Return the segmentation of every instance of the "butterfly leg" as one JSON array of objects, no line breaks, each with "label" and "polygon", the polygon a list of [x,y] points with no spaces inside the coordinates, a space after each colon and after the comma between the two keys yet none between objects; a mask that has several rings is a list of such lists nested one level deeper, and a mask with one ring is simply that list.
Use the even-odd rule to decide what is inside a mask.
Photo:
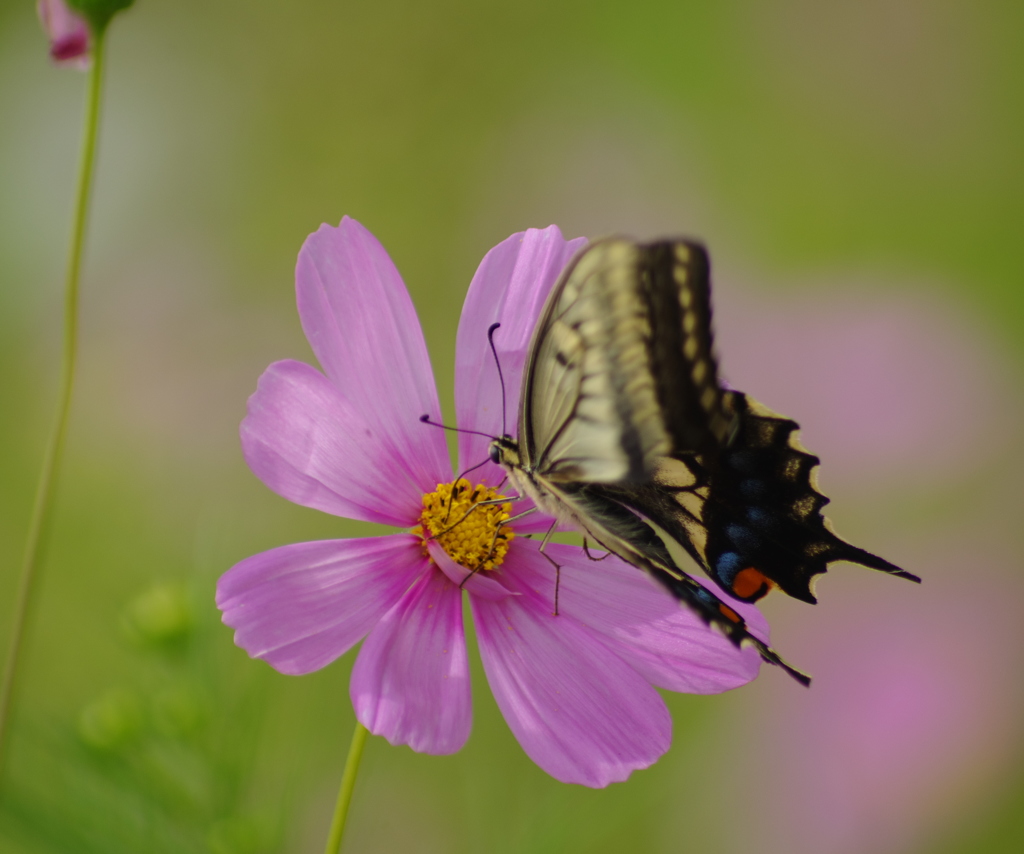
[{"label": "butterfly leg", "polygon": [[[448,519],[456,497],[463,488],[458,485],[472,469],[468,469],[459,475],[455,480],[450,502],[445,516],[444,523],[447,523]],[[507,474],[497,486],[496,490],[500,492],[502,486],[508,481]],[[484,504],[497,502],[491,501],[479,502]],[[522,496],[517,496],[511,500],[518,500]],[[480,467],[476,465],[474,468]]]},{"label": "butterfly leg", "polygon": [[[484,562],[493,556],[497,541],[501,536],[500,532],[502,527],[512,522],[516,521],[537,511],[537,507],[533,507],[506,520],[496,527],[490,546],[487,553],[477,566],[472,570],[470,575],[460,583],[460,587],[464,586],[467,580],[480,570]],[[480,502],[483,503],[494,503],[492,502]]]},{"label": "butterfly leg", "polygon": [[537,507],[533,507],[523,512],[509,518],[500,523],[496,528],[489,548],[485,560],[489,559],[493,555],[497,541],[500,536],[501,528],[509,524],[525,517],[537,511]]},{"label": "butterfly leg", "polygon": [[593,557],[589,551],[586,536],[583,539],[583,549],[588,559],[592,561],[597,562],[602,561],[608,558],[612,554],[609,550],[603,557],[597,558]]},{"label": "butterfly leg", "polygon": [[558,522],[554,520],[548,529],[543,538],[538,552],[543,555],[555,569],[556,575],[556,580],[554,598],[554,611],[553,616],[559,616],[559,606],[560,572],[561,566],[551,556],[546,553],[546,547],[551,540],[551,537],[557,526]]},{"label": "butterfly leg", "polygon": [[459,587],[460,590],[464,588],[467,582],[481,570],[482,562],[468,572],[470,573],[460,582]]},{"label": "butterfly leg", "polygon": [[[536,511],[537,507],[533,507],[506,520],[496,527],[490,546],[486,555],[470,572],[462,581],[459,586],[463,588],[470,578],[480,571],[485,561],[492,556],[502,527],[512,522],[522,518]],[[477,502],[454,524],[441,533],[451,530],[464,520],[477,506],[505,503],[511,501],[520,500],[522,496],[512,496],[503,498]]]},{"label": "butterfly leg", "polygon": [[[463,515],[455,522],[440,531],[431,534],[427,539],[433,539],[451,531],[468,518],[477,508],[482,506],[507,503],[510,501],[520,500],[521,496],[513,496],[476,502],[476,503],[469,507]],[[518,516],[513,518],[519,518]]]}]

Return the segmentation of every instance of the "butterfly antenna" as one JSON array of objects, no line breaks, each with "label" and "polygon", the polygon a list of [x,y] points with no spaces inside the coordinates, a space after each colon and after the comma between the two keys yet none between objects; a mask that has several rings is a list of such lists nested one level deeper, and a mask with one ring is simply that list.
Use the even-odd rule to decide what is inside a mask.
[{"label": "butterfly antenna", "polygon": [[433,421],[427,413],[419,417],[420,422],[454,432],[473,434],[483,436],[494,441],[496,437],[484,432],[463,428],[454,427],[442,424],[443,423]]},{"label": "butterfly antenna", "polygon": [[506,424],[507,426],[506,411],[506,399],[505,386],[499,358],[496,349],[493,338],[495,330],[499,328],[501,324],[497,322],[489,327],[487,335],[499,376],[502,393],[502,436],[507,435]]},{"label": "butterfly antenna", "polygon": [[454,486],[445,516],[442,524],[447,524],[456,496],[459,482],[469,473],[483,466],[490,461],[488,457],[480,463],[465,470],[457,476],[454,482]]},{"label": "butterfly antenna", "polygon": [[489,457],[480,463],[468,468],[458,475],[456,479],[456,483],[463,478],[469,473],[483,466],[490,461]]}]

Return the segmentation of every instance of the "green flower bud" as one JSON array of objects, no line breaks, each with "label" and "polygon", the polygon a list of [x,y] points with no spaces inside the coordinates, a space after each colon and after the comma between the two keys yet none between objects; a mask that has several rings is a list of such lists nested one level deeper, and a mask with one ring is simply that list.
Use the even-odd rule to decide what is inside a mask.
[{"label": "green flower bud", "polygon": [[133,691],[126,689],[112,689],[85,707],[80,713],[77,728],[79,736],[88,746],[98,750],[113,751],[124,746],[134,740],[142,729],[144,716],[141,698]]},{"label": "green flower bud", "polygon": [[184,640],[192,628],[192,610],[187,592],[183,585],[175,583],[167,583],[154,586],[131,602],[123,612],[122,623],[129,637],[138,642],[154,645],[173,645]]},{"label": "green flower bud", "polygon": [[173,738],[188,736],[197,731],[202,724],[205,716],[203,704],[195,691],[186,685],[175,685],[163,689],[156,693],[152,702],[152,712],[154,725],[157,731],[163,735]]}]

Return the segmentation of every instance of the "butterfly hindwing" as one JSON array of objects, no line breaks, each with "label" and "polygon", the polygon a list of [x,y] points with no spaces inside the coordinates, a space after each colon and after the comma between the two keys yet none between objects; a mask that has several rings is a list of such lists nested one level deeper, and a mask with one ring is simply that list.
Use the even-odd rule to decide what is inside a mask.
[{"label": "butterfly hindwing", "polygon": [[887,561],[838,538],[821,511],[829,500],[818,491],[816,480],[817,457],[806,451],[796,439],[797,423],[774,413],[744,393],[727,391],[725,404],[738,415],[738,430],[729,446],[709,455],[684,454],[664,460],[654,477],[654,489],[622,490],[621,501],[661,530],[663,538],[688,553],[721,587],[740,600],[754,602],[776,586],[795,598],[814,604],[813,579],[835,561],[849,561],[915,581],[920,579]]},{"label": "butterfly hindwing", "polygon": [[722,451],[713,475],[704,512],[704,523],[707,530],[706,561],[710,574],[726,589],[742,600],[756,601],[775,585],[792,597],[814,604],[813,578],[827,571],[830,562],[845,560],[919,582],[918,578],[870,552],[855,547],[837,537],[821,510],[830,500],[818,491],[815,473],[820,460],[802,447],[796,437],[797,423],[778,415],[743,393],[728,391],[729,405],[738,413],[739,427],[734,443]]}]

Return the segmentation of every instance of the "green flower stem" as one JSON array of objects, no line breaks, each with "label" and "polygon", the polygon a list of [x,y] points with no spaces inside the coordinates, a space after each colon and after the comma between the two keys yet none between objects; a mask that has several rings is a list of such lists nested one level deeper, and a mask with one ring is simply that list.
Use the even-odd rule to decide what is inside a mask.
[{"label": "green flower stem", "polygon": [[78,331],[79,283],[87,216],[93,181],[104,62],[105,30],[94,32],[91,69],[88,85],[76,202],[66,274],[63,351],[57,412],[45,456],[31,516],[2,683],[0,683],[0,781],[3,773],[11,714],[28,621],[53,504],[53,498],[66,436],[75,373]]},{"label": "green flower stem", "polygon": [[351,742],[328,839],[324,854],[340,854],[341,847],[347,816],[364,747],[369,731],[357,721]]}]

